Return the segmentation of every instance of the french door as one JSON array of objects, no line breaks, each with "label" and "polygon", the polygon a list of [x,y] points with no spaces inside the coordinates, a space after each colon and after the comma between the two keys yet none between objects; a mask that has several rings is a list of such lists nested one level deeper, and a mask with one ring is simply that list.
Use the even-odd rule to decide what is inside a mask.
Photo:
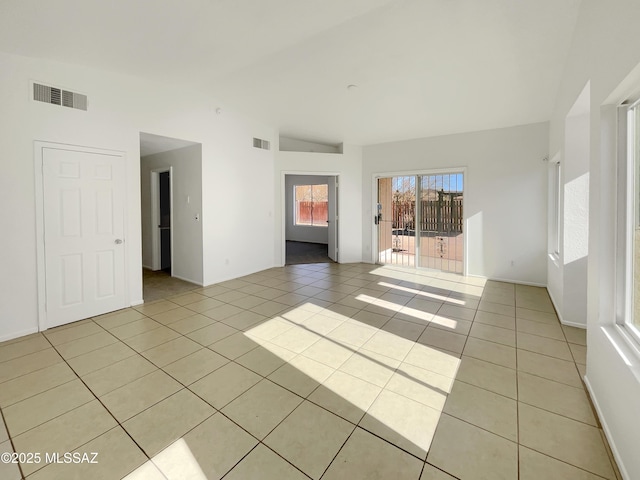
[{"label": "french door", "polygon": [[464,180],[462,173],[446,173],[440,174],[393,176],[378,179],[378,208],[376,221],[378,226],[378,263],[385,264],[428,268],[463,274],[464,250],[463,223],[463,202]]}]

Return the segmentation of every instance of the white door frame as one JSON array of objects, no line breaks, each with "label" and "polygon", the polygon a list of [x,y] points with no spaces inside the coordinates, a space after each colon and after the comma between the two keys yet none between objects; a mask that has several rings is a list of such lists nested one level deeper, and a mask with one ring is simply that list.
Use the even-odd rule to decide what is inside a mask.
[{"label": "white door frame", "polygon": [[[68,144],[43,141],[34,141],[35,200],[36,204],[36,261],[37,275],[38,331],[43,331],[49,328],[46,310],[46,274],[44,226],[44,188],[43,165],[43,149],[48,148],[67,150],[78,152],[90,153],[122,157],[124,163],[126,166],[126,153],[122,151],[111,150]],[[128,270],[129,261],[127,247],[124,251],[125,284],[125,305],[130,305],[129,279]],[[128,237],[127,189],[123,188],[124,192],[123,213],[124,223],[123,228],[125,244]],[[123,168],[125,187],[127,183],[127,169]]]},{"label": "white door frame", "polygon": [[[286,176],[289,175],[316,176],[332,176],[336,177],[336,182],[337,186],[336,191],[336,198],[339,196],[340,184],[339,178],[341,173],[330,172],[291,171],[287,170],[285,171],[281,171],[281,221],[281,266],[286,265],[286,224],[287,220],[286,215]],[[338,207],[337,212],[338,222],[336,231],[337,239],[338,261],[342,250],[340,230],[341,226],[340,218],[342,218],[342,214],[340,210],[342,202],[338,202]]]},{"label": "white door frame", "polygon": [[[454,167],[452,168],[444,168],[424,170],[411,170],[373,173],[372,178],[372,197],[371,201],[372,208],[371,212],[377,215],[378,191],[378,179],[383,178],[402,176],[410,176],[433,175],[452,173],[463,173],[465,197],[468,187],[468,178],[467,167]],[[463,199],[463,230],[463,276],[467,275],[468,256],[467,241],[468,230],[467,225],[467,210],[464,206],[467,201]],[[371,263],[378,264],[379,260],[378,255],[378,226],[374,221],[372,216],[371,221],[372,248],[371,255]]]},{"label": "white door frame", "polygon": [[150,215],[151,219],[150,231],[152,232],[152,243],[151,268],[155,271],[161,269],[161,233],[158,227],[160,221],[159,174],[169,172],[170,220],[170,236],[171,276],[173,276],[174,266],[174,223],[173,194],[173,166],[161,167],[152,169],[150,173],[151,177],[150,181],[151,209]]}]

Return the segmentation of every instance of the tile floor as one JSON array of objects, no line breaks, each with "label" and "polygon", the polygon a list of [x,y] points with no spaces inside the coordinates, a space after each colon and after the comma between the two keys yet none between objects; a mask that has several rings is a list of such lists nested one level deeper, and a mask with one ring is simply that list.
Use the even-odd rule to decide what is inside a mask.
[{"label": "tile floor", "polygon": [[[0,344],[0,407],[5,425],[0,425],[0,450],[42,454],[40,463],[0,464],[1,479],[171,479],[438,479],[616,479],[616,469],[580,379],[585,370],[586,345],[584,331],[560,326],[544,289],[449,275],[359,264],[312,264],[273,269]],[[43,455],[54,452],[98,453],[97,464],[46,463]]]}]

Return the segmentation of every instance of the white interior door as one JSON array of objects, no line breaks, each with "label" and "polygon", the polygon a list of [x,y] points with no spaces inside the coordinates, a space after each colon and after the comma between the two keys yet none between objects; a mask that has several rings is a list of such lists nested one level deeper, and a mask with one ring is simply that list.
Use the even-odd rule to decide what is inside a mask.
[{"label": "white interior door", "polygon": [[123,156],[94,153],[79,150],[46,147],[42,150],[44,239],[46,300],[46,327],[49,328],[122,308],[125,304],[124,209],[124,160]]},{"label": "white interior door", "polygon": [[328,255],[333,261],[338,262],[338,223],[339,219],[337,214],[338,210],[338,184],[337,177],[333,176],[329,176],[328,179]]}]

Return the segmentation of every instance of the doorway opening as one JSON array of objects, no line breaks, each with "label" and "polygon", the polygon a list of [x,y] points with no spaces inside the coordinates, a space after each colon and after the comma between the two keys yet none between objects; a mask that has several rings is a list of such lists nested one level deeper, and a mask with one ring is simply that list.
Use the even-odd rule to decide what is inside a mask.
[{"label": "doorway opening", "polygon": [[203,246],[201,217],[202,207],[202,144],[185,140],[144,133],[140,133],[140,161],[143,287],[143,297],[146,302],[160,297],[175,294],[202,284],[203,278]]},{"label": "doorway opening", "polygon": [[378,178],[378,201],[376,218],[378,242],[378,263],[412,267],[426,268],[462,274],[464,270],[463,195],[464,189],[464,174],[460,172],[417,175],[408,175]]},{"label": "doorway opening", "polygon": [[329,263],[338,261],[338,218],[337,211],[338,193],[338,177],[322,175],[292,175],[286,174],[284,178],[284,217],[285,221],[284,232],[284,252],[285,264]]}]

